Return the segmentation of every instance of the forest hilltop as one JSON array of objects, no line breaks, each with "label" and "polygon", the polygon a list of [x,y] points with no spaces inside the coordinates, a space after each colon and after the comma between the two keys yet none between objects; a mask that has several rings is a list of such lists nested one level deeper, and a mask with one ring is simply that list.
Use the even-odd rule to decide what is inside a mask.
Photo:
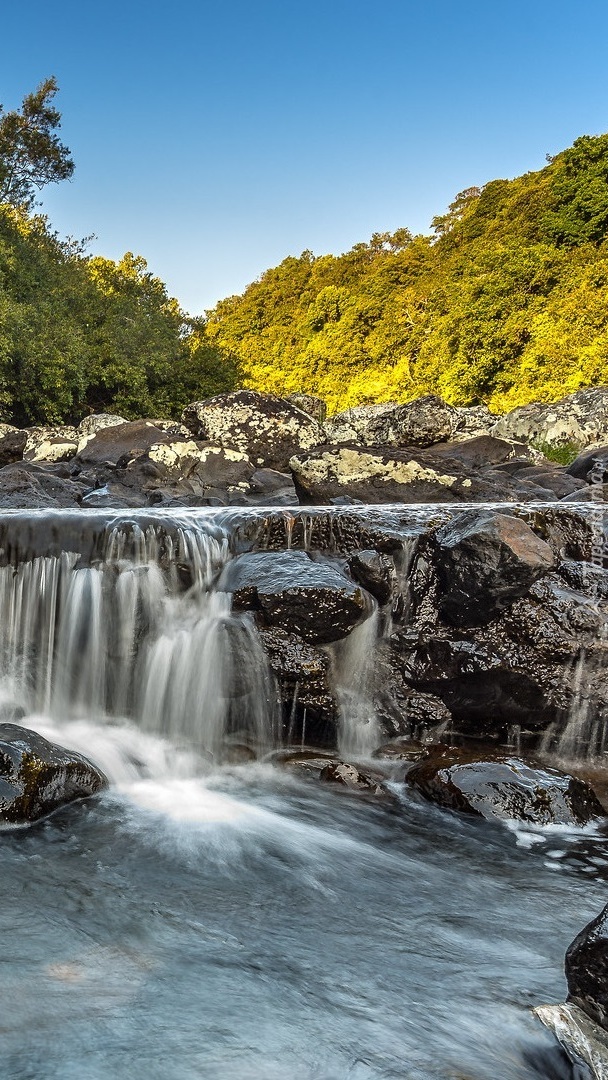
[{"label": "forest hilltop", "polygon": [[534,400],[551,401],[582,387],[608,382],[608,135],[582,137],[539,170],[513,180],[499,180],[459,193],[446,214],[432,220],[432,235],[413,236],[406,228],[378,234],[341,255],[288,257],[239,294],[222,301],[202,319],[188,316],[140,256],[128,253],[118,261],[88,254],[86,244],[60,238],[35,207],[36,193],[47,184],[69,178],[74,168],[69,151],[57,138],[60,115],[53,105],[57,84],[52,77],[24,99],[21,110],[0,115],[0,419],[19,425],[62,422],[107,409],[129,418],[159,415],[177,417],[188,402],[242,386],[280,395],[304,391],[324,398],[332,412],[361,403],[411,400],[431,392],[458,406],[484,403],[497,413]]}]

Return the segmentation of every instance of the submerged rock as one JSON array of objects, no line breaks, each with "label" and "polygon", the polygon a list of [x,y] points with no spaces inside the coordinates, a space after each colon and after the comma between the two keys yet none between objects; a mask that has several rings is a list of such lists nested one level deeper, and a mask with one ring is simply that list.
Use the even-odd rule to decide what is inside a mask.
[{"label": "submerged rock", "polygon": [[427,758],[414,766],[407,775],[407,781],[426,798],[440,806],[490,819],[512,819],[540,825],[557,824],[581,826],[604,816],[604,811],[591,787],[582,780],[552,769],[532,765],[518,758],[491,752],[480,757],[472,749],[451,747],[435,747]]},{"label": "submerged rock", "polygon": [[566,952],[565,969],[568,987],[568,1000],[577,1006],[603,1028],[608,1030],[608,904],[600,914],[585,927],[572,943]]},{"label": "submerged rock", "polygon": [[65,804],[95,794],[107,786],[107,778],[89,761],[80,755],[48,741],[33,731],[14,724],[0,724],[0,822],[8,825],[25,824],[38,820]]},{"label": "submerged rock", "polygon": [[263,552],[238,556],[227,568],[220,586],[233,592],[235,608],[258,610],[263,625],[294,632],[310,642],[317,643],[335,641],[345,636],[371,612],[372,604],[365,591],[328,562],[313,561],[306,552],[288,551],[280,553]]},{"label": "submerged rock", "polygon": [[239,452],[247,456],[254,466],[285,471],[291,457],[299,452],[308,450],[326,441],[323,429],[314,418],[287,400],[252,391],[241,390],[187,405],[182,415],[183,422],[196,437]]}]

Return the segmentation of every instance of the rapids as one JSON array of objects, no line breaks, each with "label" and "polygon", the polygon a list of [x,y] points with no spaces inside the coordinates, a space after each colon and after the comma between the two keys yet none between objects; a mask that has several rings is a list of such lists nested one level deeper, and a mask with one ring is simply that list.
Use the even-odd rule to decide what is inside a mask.
[{"label": "rapids", "polygon": [[[395,805],[359,801],[283,771],[272,763],[279,737],[275,693],[252,619],[235,613],[215,583],[248,529],[267,527],[261,511],[112,515],[102,512],[4,515],[0,524],[0,707],[2,714],[92,758],[113,781],[104,796],[61,810],[35,828],[7,831],[1,836],[2,896],[0,911],[2,991],[0,1077],[10,1080],[254,1080],[565,1080],[573,1075],[562,1053],[530,1013],[531,1006],[564,999],[563,956],[567,943],[605,902],[608,859],[601,831],[506,829],[439,811],[394,782]],[[374,746],[374,719],[366,702],[366,670],[380,625],[373,614],[334,655],[335,675],[342,713],[341,749],[362,759]],[[258,761],[242,765],[222,764],[224,748],[236,740],[255,750]]]}]

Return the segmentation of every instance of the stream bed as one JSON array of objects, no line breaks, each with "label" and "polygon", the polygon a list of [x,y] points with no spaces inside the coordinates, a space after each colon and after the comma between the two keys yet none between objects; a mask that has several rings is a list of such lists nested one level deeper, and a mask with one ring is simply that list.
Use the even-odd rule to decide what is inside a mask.
[{"label": "stream bed", "polygon": [[515,830],[439,811],[396,786],[398,803],[378,806],[294,777],[269,764],[219,768],[202,779],[181,769],[125,784],[98,799],[63,809],[36,827],[3,834],[0,855],[3,888],[0,915],[2,990],[0,1075],[11,1080],[153,1080],[209,1078],[283,1080],[526,1080],[572,1076],[559,1050],[530,1013],[531,1006],[564,999],[563,956],[569,941],[605,901],[608,866],[603,838],[592,832]]}]

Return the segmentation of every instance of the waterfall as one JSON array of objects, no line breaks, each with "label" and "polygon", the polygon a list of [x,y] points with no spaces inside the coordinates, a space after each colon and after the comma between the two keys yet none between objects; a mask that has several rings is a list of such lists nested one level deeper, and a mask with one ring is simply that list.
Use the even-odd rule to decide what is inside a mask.
[{"label": "waterfall", "polygon": [[85,718],[105,725],[125,721],[214,759],[220,754],[226,738],[231,735],[262,750],[276,743],[275,693],[265,657],[250,615],[232,613],[230,595],[216,591],[214,584],[230,555],[228,533],[211,521],[200,519],[170,527],[130,522],[106,526],[99,559],[88,566],[76,552],[30,558],[0,566],[0,705],[5,716],[42,713],[56,725]]}]

